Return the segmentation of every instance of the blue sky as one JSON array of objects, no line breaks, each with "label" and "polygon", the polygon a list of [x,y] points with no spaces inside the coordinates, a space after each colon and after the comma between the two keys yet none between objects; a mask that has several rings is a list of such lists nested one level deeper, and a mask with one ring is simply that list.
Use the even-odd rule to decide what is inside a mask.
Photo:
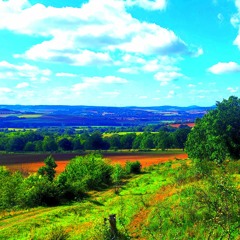
[{"label": "blue sky", "polygon": [[77,105],[116,106],[154,106],[169,105],[188,106],[193,105],[210,106],[232,95],[240,97],[240,0],[124,0],[39,0],[0,0],[0,104],[54,104]]}]

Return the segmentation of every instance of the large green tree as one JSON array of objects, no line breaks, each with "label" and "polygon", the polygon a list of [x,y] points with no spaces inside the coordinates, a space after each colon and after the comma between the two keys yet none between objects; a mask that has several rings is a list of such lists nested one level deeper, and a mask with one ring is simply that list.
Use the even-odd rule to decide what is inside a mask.
[{"label": "large green tree", "polygon": [[186,143],[186,149],[189,155],[189,157],[201,160],[209,160],[221,162],[226,159],[240,159],[240,99],[236,97],[232,96],[227,99],[225,99],[221,102],[217,102],[215,109],[207,113],[202,119],[198,119],[195,126],[192,130],[188,136],[188,139]]}]

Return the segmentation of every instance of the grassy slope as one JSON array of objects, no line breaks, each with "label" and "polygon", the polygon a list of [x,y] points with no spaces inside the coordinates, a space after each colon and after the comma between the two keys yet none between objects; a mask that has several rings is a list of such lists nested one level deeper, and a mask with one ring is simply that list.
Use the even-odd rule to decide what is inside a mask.
[{"label": "grassy slope", "polygon": [[[162,217],[159,209],[163,209],[168,206],[172,207],[173,213],[179,202],[179,193],[191,185],[195,184],[204,185],[203,180],[192,179],[190,174],[186,173],[186,165],[180,163],[185,162],[177,160],[172,163],[167,163],[152,167],[144,171],[144,173],[125,180],[118,194],[115,193],[115,187],[101,192],[93,192],[89,193],[89,197],[80,202],[68,206],[64,206],[49,208],[39,208],[26,211],[8,213],[2,214],[0,221],[0,239],[62,239],[55,236],[68,235],[69,239],[104,239],[103,233],[105,228],[104,221],[110,214],[117,214],[117,227],[125,236],[129,236],[134,239],[160,239],[159,231],[165,230],[164,225],[159,219]],[[176,228],[176,232],[162,239],[172,239],[173,235],[180,239],[185,239],[180,237],[181,231]],[[191,236],[192,229],[185,229],[186,235]],[[204,239],[204,235],[203,236],[201,232],[195,239]],[[186,174],[183,176],[184,170]]]}]

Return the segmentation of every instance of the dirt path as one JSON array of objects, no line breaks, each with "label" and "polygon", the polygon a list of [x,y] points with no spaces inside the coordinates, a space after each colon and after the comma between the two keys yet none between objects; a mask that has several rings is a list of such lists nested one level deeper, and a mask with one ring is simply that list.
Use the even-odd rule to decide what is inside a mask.
[{"label": "dirt path", "polygon": [[13,227],[11,226],[17,225],[20,223],[27,221],[31,219],[36,218],[41,215],[48,212],[52,212],[58,209],[58,207],[54,207],[50,208],[47,208],[32,210],[29,212],[21,213],[23,212],[17,213],[14,215],[13,216],[9,215],[9,217],[0,220],[0,231],[8,227]]},{"label": "dirt path", "polygon": [[132,235],[132,237],[137,238],[135,239],[140,239],[139,233],[141,232],[140,229],[142,229],[145,224],[146,226],[146,221],[145,221],[148,217],[149,214],[151,210],[150,208],[155,205],[159,202],[164,201],[166,198],[171,196],[177,192],[177,189],[172,185],[168,185],[161,188],[160,188],[158,192],[146,203],[147,207],[146,206],[140,209],[140,211],[136,214],[128,227],[129,231]]}]

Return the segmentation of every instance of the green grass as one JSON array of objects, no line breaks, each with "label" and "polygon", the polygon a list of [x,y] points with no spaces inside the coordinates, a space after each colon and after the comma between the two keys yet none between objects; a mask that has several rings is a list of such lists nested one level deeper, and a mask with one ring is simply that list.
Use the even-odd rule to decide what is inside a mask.
[{"label": "green grass", "polygon": [[[119,194],[115,194],[114,187],[102,192],[91,192],[90,197],[85,199],[81,202],[70,205],[51,208],[39,208],[24,212],[20,212],[20,215],[16,212],[0,220],[0,239],[44,239],[49,233],[52,228],[59,227],[66,230],[70,239],[91,239],[91,236],[96,232],[100,231],[105,218],[112,214],[117,214],[118,224],[118,228],[122,230],[129,225],[133,217],[155,193],[163,186],[167,184],[167,182],[165,178],[159,174],[159,169],[150,171],[146,171],[142,174],[133,176],[131,179],[126,179],[124,184],[121,188]],[[92,231],[89,232],[89,228],[85,226],[91,226]]]},{"label": "green grass", "polygon": [[[104,218],[108,218],[109,214],[116,214],[117,220],[117,228],[125,238],[121,239],[138,239],[206,239],[209,235],[209,225],[201,220],[201,212],[205,214],[205,208],[199,208],[199,216],[195,214],[197,207],[194,191],[200,187],[208,189],[210,184],[205,177],[198,177],[192,164],[184,160],[176,160],[175,162],[162,164],[150,167],[144,170],[142,174],[132,176],[124,180],[117,195],[114,186],[105,190],[99,192],[95,191],[90,192],[88,197],[84,199],[80,202],[76,202],[65,206],[32,209],[23,211],[9,212],[2,213],[0,220],[0,239],[34,239],[38,240],[45,239],[107,239],[108,229],[108,223],[104,223]],[[233,173],[235,178],[235,183],[238,187],[240,183],[239,173]],[[218,236],[222,230],[210,228],[213,229],[213,236]],[[237,230],[234,231],[231,239],[237,239]],[[190,220],[194,217],[194,221]]]},{"label": "green grass", "polygon": [[142,132],[118,132],[114,133],[115,132],[111,133],[103,133],[103,137],[110,137],[116,134],[119,135],[123,135],[135,133],[136,135],[140,135],[144,133]]},{"label": "green grass", "polygon": [[39,118],[43,116],[42,114],[22,114],[17,116],[20,118]]}]

